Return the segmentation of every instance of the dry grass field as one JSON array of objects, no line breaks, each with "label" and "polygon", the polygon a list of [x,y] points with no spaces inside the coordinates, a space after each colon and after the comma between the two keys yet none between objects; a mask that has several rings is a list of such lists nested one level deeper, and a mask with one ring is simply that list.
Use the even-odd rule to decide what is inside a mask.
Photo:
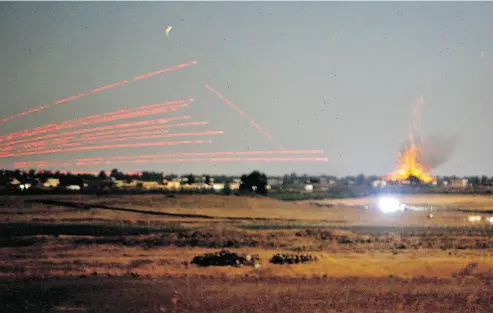
[{"label": "dry grass field", "polygon": [[[411,204],[441,206],[434,219],[428,219],[424,212],[405,212],[387,215],[357,207],[373,199],[330,200],[331,206],[312,205],[314,201],[295,203],[263,198],[187,195],[172,197],[161,195],[108,195],[101,197],[87,195],[0,197],[0,312],[258,312],[464,312],[493,312],[493,298],[489,290],[493,280],[493,227],[484,223],[471,225],[466,219],[469,210],[483,213],[493,206],[493,196],[406,196],[404,201]],[[261,259],[261,267],[198,267],[189,263],[194,256],[224,248],[240,253],[258,254]],[[303,253],[317,256],[319,261],[303,264],[271,264],[268,259],[277,253]]]}]

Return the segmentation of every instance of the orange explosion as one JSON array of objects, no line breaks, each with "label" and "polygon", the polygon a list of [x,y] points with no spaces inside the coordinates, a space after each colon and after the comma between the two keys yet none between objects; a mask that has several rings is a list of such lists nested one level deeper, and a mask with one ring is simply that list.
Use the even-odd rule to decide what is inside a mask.
[{"label": "orange explosion", "polygon": [[417,178],[424,183],[429,183],[435,181],[435,179],[429,172],[425,165],[420,161],[421,149],[417,147],[413,142],[402,152],[398,154],[398,169],[387,176],[385,180],[396,181],[402,181],[407,180],[411,177]]},{"label": "orange explosion", "polygon": [[419,139],[422,144],[424,140],[422,135],[420,121],[420,110],[424,103],[422,95],[420,93],[418,99],[413,108],[413,117],[410,126],[410,141],[403,151],[398,154],[397,165],[397,170],[396,170],[385,177],[385,180],[396,181],[405,181],[412,177],[419,179],[422,183],[430,183],[435,181],[435,179],[429,172],[429,168],[424,164],[422,156],[423,156],[423,144],[419,145],[419,148],[415,143],[415,133],[419,135]]}]

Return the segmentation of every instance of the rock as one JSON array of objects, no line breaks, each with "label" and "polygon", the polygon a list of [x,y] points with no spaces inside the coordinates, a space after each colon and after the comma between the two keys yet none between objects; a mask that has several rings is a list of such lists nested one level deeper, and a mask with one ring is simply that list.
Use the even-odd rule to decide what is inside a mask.
[{"label": "rock", "polygon": [[260,263],[260,259],[258,255],[240,254],[235,253],[227,250],[223,250],[215,253],[207,253],[203,255],[197,256],[191,261],[192,264],[196,264],[198,266],[233,266],[240,267],[246,265],[251,266],[255,266],[256,263]]},{"label": "rock", "polygon": [[276,254],[270,259],[270,263],[277,264],[294,264],[310,262],[319,260],[316,256],[315,256],[304,254],[300,255],[290,254]]}]

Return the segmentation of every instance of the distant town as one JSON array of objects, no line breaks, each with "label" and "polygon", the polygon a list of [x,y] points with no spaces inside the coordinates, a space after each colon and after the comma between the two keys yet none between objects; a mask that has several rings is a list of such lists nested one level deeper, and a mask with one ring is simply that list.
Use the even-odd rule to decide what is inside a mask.
[{"label": "distant town", "polygon": [[299,196],[306,198],[314,197],[321,198],[333,196],[365,196],[375,191],[390,190],[394,189],[427,192],[493,192],[493,177],[481,176],[460,177],[454,176],[437,176],[432,182],[424,183],[413,177],[396,182],[375,175],[369,176],[364,175],[341,177],[327,175],[313,176],[293,173],[280,176],[268,176],[257,171],[242,176],[212,175],[200,175],[190,174],[186,175],[166,174],[159,172],[146,171],[133,173],[124,173],[115,168],[109,172],[102,171],[98,173],[81,173],[57,171],[39,170],[33,170],[28,171],[16,170],[0,170],[0,192],[5,193],[13,192],[74,191],[156,191],[198,193],[235,193],[245,191],[264,194],[280,195],[286,199]]}]

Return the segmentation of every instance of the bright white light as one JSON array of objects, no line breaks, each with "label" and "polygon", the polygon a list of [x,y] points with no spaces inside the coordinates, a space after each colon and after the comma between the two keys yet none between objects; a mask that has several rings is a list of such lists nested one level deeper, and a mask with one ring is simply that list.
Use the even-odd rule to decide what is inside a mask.
[{"label": "bright white light", "polygon": [[398,211],[402,209],[401,203],[398,199],[390,197],[383,197],[385,198],[380,198],[378,204],[380,210],[385,213],[389,213]]},{"label": "bright white light", "polygon": [[471,222],[477,222],[481,221],[482,217],[478,215],[471,215],[473,216],[468,216],[468,221]]}]

